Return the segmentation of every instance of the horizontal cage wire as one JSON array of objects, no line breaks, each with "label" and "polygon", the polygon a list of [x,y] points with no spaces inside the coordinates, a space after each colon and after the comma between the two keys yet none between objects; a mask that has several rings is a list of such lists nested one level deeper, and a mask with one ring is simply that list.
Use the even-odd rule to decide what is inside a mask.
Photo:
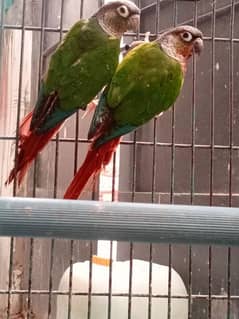
[{"label": "horizontal cage wire", "polygon": [[[0,319],[37,318],[76,319],[115,319],[119,318],[138,319],[239,319],[239,302],[238,247],[177,243],[155,243],[136,241],[97,241],[90,237],[84,240],[53,239],[50,232],[48,238],[0,237]],[[204,35],[204,50],[200,58],[193,58],[188,68],[183,89],[175,105],[161,116],[123,138],[111,162],[104,172],[87,186],[80,199],[107,201],[239,207],[239,137],[238,105],[239,97],[238,83],[239,71],[239,0],[133,0],[141,9],[141,23],[138,35],[127,31],[124,37],[124,45],[136,39],[144,39],[146,32],[150,31],[150,39],[154,40],[158,33],[174,26],[189,24],[200,28]],[[5,187],[4,183],[13,162],[17,159],[18,129],[21,120],[35,105],[41,80],[47,69],[51,54],[75,21],[91,16],[105,1],[98,0],[0,0],[0,101],[0,191],[2,196],[50,198],[62,198],[67,186],[83,160],[89,145],[86,137],[92,115],[84,116],[81,111],[71,117],[35,161],[19,189],[15,180],[12,186]]]}]

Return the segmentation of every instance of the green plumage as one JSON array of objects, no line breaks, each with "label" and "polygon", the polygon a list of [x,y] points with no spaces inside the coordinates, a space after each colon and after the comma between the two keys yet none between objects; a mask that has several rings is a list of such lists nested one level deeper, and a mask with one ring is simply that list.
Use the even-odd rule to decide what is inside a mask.
[{"label": "green plumage", "polygon": [[104,167],[109,163],[120,141],[121,136],[134,130],[138,127],[152,119],[155,116],[168,109],[176,100],[181,90],[183,84],[187,63],[194,53],[200,54],[203,48],[203,36],[200,30],[191,26],[179,26],[163,33],[153,42],[140,44],[126,54],[125,58],[117,68],[111,82],[103,91],[93,117],[88,136],[92,141],[90,148],[83,163],[68,188],[64,196],[67,199],[76,199],[81,193],[91,176],[95,176]]},{"label": "green plumage", "polygon": [[[90,130],[90,137],[99,130],[102,114],[102,109],[107,109],[109,126],[100,128],[103,134],[96,140],[95,145],[100,145],[114,138],[125,134],[133,130],[169,108],[175,101],[180,92],[183,82],[184,77],[181,65],[178,61],[167,55],[161,48],[157,41],[149,43],[145,43],[134,49],[129,53],[118,67],[110,85],[105,91],[97,110]],[[105,100],[105,105],[101,102]]]},{"label": "green plumage", "polygon": [[[54,126],[79,109],[85,109],[87,105],[98,93],[105,85],[109,83],[114,73],[118,63],[118,58],[120,50],[120,41],[117,37],[110,36],[98,25],[97,18],[93,17],[88,20],[81,20],[74,25],[68,33],[63,41],[52,56],[47,74],[42,84],[42,88],[39,98],[42,102],[38,102],[34,111],[32,126],[37,125],[39,117],[44,113],[44,119],[37,128],[39,132],[46,131]],[[53,93],[57,93],[57,97],[52,104],[51,97]]]}]

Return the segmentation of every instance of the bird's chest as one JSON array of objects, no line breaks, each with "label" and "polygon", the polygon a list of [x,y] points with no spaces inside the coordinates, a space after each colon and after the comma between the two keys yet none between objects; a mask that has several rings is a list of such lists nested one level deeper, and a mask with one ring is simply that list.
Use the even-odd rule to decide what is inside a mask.
[{"label": "bird's chest", "polygon": [[141,92],[143,92],[142,101],[143,99],[145,104],[144,111],[150,116],[157,115],[171,106],[175,101],[180,91],[182,84],[183,79],[182,76],[182,72],[177,68],[171,67],[163,69],[154,68],[148,71],[148,76],[144,78],[141,83]]}]

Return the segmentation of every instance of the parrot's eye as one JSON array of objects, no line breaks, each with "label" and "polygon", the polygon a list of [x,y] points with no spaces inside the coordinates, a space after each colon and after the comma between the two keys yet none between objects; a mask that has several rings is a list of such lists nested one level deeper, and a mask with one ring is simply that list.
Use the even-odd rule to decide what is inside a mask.
[{"label": "parrot's eye", "polygon": [[125,17],[123,18],[127,18],[129,15],[129,11],[127,7],[128,6],[123,5],[121,6],[117,9],[117,10],[120,16]]},{"label": "parrot's eye", "polygon": [[186,42],[190,42],[193,38],[192,34],[189,32],[184,32],[181,34],[181,38]]}]

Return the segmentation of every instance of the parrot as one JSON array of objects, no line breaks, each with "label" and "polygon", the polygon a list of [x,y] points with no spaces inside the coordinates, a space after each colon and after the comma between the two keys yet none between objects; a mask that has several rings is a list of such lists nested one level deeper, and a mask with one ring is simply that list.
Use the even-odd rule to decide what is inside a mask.
[{"label": "parrot", "polygon": [[142,43],[128,52],[123,60],[118,66],[114,75],[109,85],[105,87],[97,105],[90,127],[88,134],[88,138],[92,140],[89,150],[83,163],[75,175],[64,195],[64,199],[77,199],[91,176],[95,176],[104,167],[108,164],[111,159],[114,152],[120,141],[121,136],[131,132],[168,109],[174,104],[182,88],[186,71],[187,64],[190,58],[194,53],[199,55],[203,48],[203,36],[200,30],[191,26],[185,25],[169,29],[159,35],[155,41]]},{"label": "parrot", "polygon": [[[133,41],[129,44],[123,45],[121,48],[121,52],[123,56],[124,57],[125,57],[127,53],[135,47],[145,42],[149,42],[150,32],[146,32],[145,35],[144,40],[137,40]],[[98,103],[98,99],[94,99],[89,103],[87,107],[87,111],[83,114],[82,119],[83,119],[89,114],[93,111],[94,111]]]},{"label": "parrot", "polygon": [[140,9],[132,2],[128,0],[117,0],[108,2],[97,11],[92,17],[87,20],[83,19],[75,23],[66,35],[53,54],[50,61],[47,73],[42,79],[38,97],[34,110],[25,116],[20,125],[18,136],[18,154],[16,158],[15,165],[6,181],[6,185],[11,183],[16,178],[19,187],[31,163],[54,135],[58,132],[66,118],[67,118],[80,109],[85,110],[87,106],[95,97],[111,80],[119,61],[120,47],[120,39],[124,32],[131,30],[137,32],[139,28],[140,18]]}]

